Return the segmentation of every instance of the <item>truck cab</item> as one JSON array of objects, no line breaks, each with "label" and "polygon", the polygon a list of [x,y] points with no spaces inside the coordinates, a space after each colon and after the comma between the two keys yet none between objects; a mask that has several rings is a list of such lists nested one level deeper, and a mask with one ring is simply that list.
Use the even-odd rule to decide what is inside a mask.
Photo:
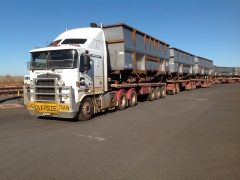
[{"label": "truck cab", "polygon": [[[25,101],[30,114],[38,116],[48,116],[69,118],[73,118],[77,116],[81,104],[86,97],[89,96],[104,94],[108,89],[107,82],[107,75],[104,70],[106,67],[106,47],[104,34],[102,28],[78,28],[80,29],[67,30],[54,39],[47,47],[34,49],[30,51],[31,57],[31,61],[27,63],[28,68],[30,72],[30,91],[26,92]],[[91,103],[90,107],[86,106],[86,111],[93,111]]]}]

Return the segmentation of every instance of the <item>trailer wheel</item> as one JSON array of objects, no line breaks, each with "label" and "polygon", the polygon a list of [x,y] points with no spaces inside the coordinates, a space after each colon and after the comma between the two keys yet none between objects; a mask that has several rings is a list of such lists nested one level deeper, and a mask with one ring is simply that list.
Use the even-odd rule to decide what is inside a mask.
[{"label": "trailer wheel", "polygon": [[191,89],[194,90],[194,85],[192,83]]},{"label": "trailer wheel", "polygon": [[159,87],[156,87],[155,90],[155,98],[156,100],[160,99],[161,95],[161,92]]},{"label": "trailer wheel", "polygon": [[127,100],[125,92],[122,92],[120,95],[120,97],[118,103],[118,110],[124,110],[126,108],[126,104]]},{"label": "trailer wheel", "polygon": [[81,106],[80,107],[80,111],[78,116],[78,120],[80,121],[84,121],[88,120],[92,117],[93,113],[93,104],[91,99],[90,98],[86,98],[86,100],[85,98]]},{"label": "trailer wheel", "polygon": [[151,87],[150,92],[148,96],[148,101],[154,101],[155,97],[155,92],[153,87],[152,89]]},{"label": "trailer wheel", "polygon": [[189,91],[193,90],[192,89],[192,85],[190,85]]},{"label": "trailer wheel", "polygon": [[175,95],[176,91],[175,87],[174,89],[170,91],[171,96],[172,95]]},{"label": "trailer wheel", "polygon": [[177,95],[180,91],[179,86],[177,86],[175,91]]},{"label": "trailer wheel", "polygon": [[166,96],[165,87],[162,86],[160,89],[161,95],[160,97],[163,98]]},{"label": "trailer wheel", "polygon": [[129,105],[130,107],[134,107],[136,105],[137,101],[137,93],[133,90],[131,93],[129,101]]}]

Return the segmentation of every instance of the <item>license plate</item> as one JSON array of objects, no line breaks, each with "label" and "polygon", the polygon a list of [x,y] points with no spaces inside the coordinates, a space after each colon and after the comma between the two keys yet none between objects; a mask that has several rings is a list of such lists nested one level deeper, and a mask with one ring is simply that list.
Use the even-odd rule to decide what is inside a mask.
[{"label": "license plate", "polygon": [[27,105],[28,110],[29,109],[33,109],[34,111],[35,107],[34,103],[28,102]]},{"label": "license plate", "polygon": [[57,104],[55,103],[35,103],[35,111],[41,113],[46,113],[57,114],[58,112]]}]

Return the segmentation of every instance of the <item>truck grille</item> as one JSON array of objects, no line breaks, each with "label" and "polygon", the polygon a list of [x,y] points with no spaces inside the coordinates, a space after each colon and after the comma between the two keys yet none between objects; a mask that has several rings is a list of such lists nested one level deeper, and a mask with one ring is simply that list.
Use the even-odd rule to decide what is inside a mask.
[{"label": "truck grille", "polygon": [[55,95],[37,95],[37,100],[48,100],[55,101]]},{"label": "truck grille", "polygon": [[[53,101],[55,101],[55,95],[52,94],[53,93],[55,94],[55,79],[36,79],[36,86],[37,86],[35,90],[36,93],[38,93],[36,96],[36,100]],[[46,87],[46,86],[50,86],[51,87]],[[49,94],[50,92],[51,94]]]},{"label": "truck grille", "polygon": [[36,83],[38,83],[35,85],[40,86],[54,86],[55,84],[54,83],[54,79],[43,79],[45,80],[41,79],[38,79]]},{"label": "truck grille", "polygon": [[36,89],[36,92],[39,93],[55,93],[55,89],[53,88],[40,88],[40,87]]}]

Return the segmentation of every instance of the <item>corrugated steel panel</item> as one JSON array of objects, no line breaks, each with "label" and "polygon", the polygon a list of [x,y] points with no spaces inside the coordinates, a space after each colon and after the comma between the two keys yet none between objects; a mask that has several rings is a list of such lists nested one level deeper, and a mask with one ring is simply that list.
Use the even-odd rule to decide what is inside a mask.
[{"label": "corrugated steel panel", "polygon": [[194,57],[195,63],[195,73],[198,73],[202,75],[211,75],[212,73],[213,66],[213,62],[214,61],[210,60],[197,56]]},{"label": "corrugated steel panel", "polygon": [[185,73],[194,74],[195,72],[194,65],[195,67],[194,55],[193,55],[189,53],[176,48],[169,48],[170,54],[170,71],[171,73],[175,72],[180,73]]},{"label": "corrugated steel panel", "polygon": [[227,77],[236,75],[235,74],[235,70],[237,69],[230,67],[217,67],[217,70],[218,76]]}]

